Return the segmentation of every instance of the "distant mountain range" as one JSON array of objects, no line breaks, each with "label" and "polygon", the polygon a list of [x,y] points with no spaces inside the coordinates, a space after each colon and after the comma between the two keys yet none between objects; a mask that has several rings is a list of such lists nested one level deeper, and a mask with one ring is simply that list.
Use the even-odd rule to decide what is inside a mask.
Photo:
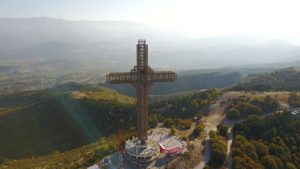
[{"label": "distant mountain range", "polygon": [[288,62],[269,63],[267,64],[253,64],[236,66],[220,68],[210,69],[196,69],[190,70],[178,71],[179,74],[198,74],[205,73],[220,72],[225,73],[238,72],[241,74],[260,74],[264,73],[271,72],[278,69],[293,67],[299,67],[300,65],[300,60],[294,60],[296,61]]},{"label": "distant mountain range", "polygon": [[204,69],[243,65],[259,65],[268,63],[299,60],[300,56],[300,46],[287,43],[284,39],[271,39],[267,40],[251,36],[241,35],[232,35],[208,37],[200,39],[195,39],[185,36],[183,32],[177,31],[176,28],[172,29],[162,28],[135,22],[117,21],[101,21],[97,22],[87,21],[69,21],[61,19],[45,18],[25,18],[23,19],[0,19],[0,60],[8,60],[13,61],[42,59],[49,60],[73,59],[77,60],[100,61],[112,61],[119,65],[126,63],[133,66],[135,64],[136,52],[136,44],[138,39],[146,39],[149,46],[149,63],[151,67],[157,70],[164,70],[168,69],[177,70]]}]

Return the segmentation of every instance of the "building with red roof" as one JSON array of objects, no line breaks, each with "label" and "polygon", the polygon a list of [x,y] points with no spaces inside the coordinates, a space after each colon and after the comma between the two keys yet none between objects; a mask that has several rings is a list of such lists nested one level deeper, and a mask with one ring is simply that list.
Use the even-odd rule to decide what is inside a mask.
[{"label": "building with red roof", "polygon": [[169,154],[173,154],[181,151],[182,150],[178,145],[177,147],[173,147],[169,149],[166,149],[166,150]]}]

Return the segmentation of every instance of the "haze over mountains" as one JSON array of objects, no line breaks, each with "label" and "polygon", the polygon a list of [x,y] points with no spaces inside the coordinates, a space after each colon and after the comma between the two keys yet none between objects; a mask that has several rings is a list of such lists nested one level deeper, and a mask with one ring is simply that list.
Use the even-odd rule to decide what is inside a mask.
[{"label": "haze over mountains", "polygon": [[[135,63],[136,47],[137,39],[145,38],[149,46],[149,65],[157,70],[171,69],[176,70],[185,70],[205,68],[216,68],[243,65],[249,65],[249,67],[256,67],[259,65],[270,67],[277,63],[276,68],[281,68],[295,66],[300,64],[294,60],[300,60],[300,46],[286,42],[290,39],[267,39],[246,35],[232,35],[208,37],[204,38],[191,37],[184,33],[175,30],[170,30],[149,25],[134,22],[118,21],[101,21],[97,22],[87,21],[69,21],[61,19],[45,18],[26,18],[22,19],[0,19],[0,60],[20,61],[27,60],[60,60],[67,59],[91,61],[104,61],[108,63],[114,63],[115,67],[124,64],[129,66],[123,69],[131,68]],[[291,63],[282,65],[282,61]]]}]

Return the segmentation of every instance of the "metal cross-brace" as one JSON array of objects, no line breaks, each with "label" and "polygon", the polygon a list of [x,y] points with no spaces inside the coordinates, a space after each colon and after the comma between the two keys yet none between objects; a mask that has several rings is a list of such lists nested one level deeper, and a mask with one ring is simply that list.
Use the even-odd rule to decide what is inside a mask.
[{"label": "metal cross-brace", "polygon": [[138,40],[137,49],[137,64],[130,72],[126,72],[110,73],[106,75],[106,81],[112,84],[120,84],[131,83],[137,90],[137,136],[139,140],[143,143],[147,140],[148,122],[148,89],[152,86],[154,82],[169,82],[173,81],[177,79],[177,74],[171,71],[159,71],[155,72],[148,64],[148,45],[146,44],[146,40]]}]

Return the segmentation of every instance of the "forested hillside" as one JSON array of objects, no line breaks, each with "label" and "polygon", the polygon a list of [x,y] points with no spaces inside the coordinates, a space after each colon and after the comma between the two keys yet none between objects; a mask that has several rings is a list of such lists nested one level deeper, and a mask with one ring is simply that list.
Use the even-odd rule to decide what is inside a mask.
[{"label": "forested hillside", "polygon": [[[0,95],[0,135],[6,137],[1,137],[0,142],[0,157],[11,159],[18,159],[42,156],[50,154],[57,150],[63,152],[86,145],[108,136],[115,134],[118,129],[122,129],[127,130],[133,127],[133,132],[136,125],[136,103],[131,101],[133,98],[119,94],[115,91],[104,87],[76,84],[78,83],[69,83],[52,88],[48,90],[34,91],[29,91],[18,93]],[[212,99],[219,95],[219,91],[210,90],[179,98],[149,103],[149,113],[151,117],[156,118],[160,117],[160,120],[170,117],[172,118],[179,117],[183,118],[194,117],[198,110],[206,107]],[[75,92],[87,95],[82,97],[74,97]],[[163,107],[168,108],[162,113],[157,110]],[[106,99],[99,97],[104,96]]]},{"label": "forested hillside", "polygon": [[190,70],[180,71],[177,73],[182,74],[197,74],[208,73],[219,72],[226,73],[239,72],[241,74],[260,74],[268,72],[271,72],[277,69],[275,68],[270,68],[272,67],[264,68],[266,67],[253,68],[249,68],[229,67],[225,67],[227,68],[223,68],[207,69],[200,69]]},{"label": "forested hillside", "polygon": [[296,90],[294,91],[299,91],[300,89],[300,84],[299,86],[300,80],[300,68],[288,68],[286,69],[282,69],[274,71],[275,72],[267,73],[263,74],[257,77],[252,78],[251,80],[240,83],[237,85],[233,86],[232,90],[256,90],[261,91],[270,90],[291,91]]},{"label": "forested hillside", "polygon": [[[125,103],[119,102],[119,99],[126,98],[130,99],[128,96],[118,95],[116,91],[102,87],[71,83],[62,85],[46,90],[29,91],[18,93],[0,95],[0,135],[5,136],[0,139],[0,157],[5,157],[11,159],[30,158],[33,156],[38,156],[50,154],[55,150],[64,151],[76,148],[96,141],[104,136],[108,136],[119,129],[128,128],[136,123],[135,117],[136,113],[136,108],[135,104]],[[75,98],[73,94],[75,91],[84,92],[94,93],[105,96],[109,95],[113,96],[106,99],[95,99],[90,96]],[[120,118],[127,122],[120,125]]]},{"label": "forested hillside", "polygon": [[252,115],[248,117],[246,121],[242,123],[236,123],[233,128],[233,130],[236,135],[233,141],[232,155],[233,159],[232,160],[233,168],[239,169],[246,168],[257,168],[278,169],[296,169],[300,167],[300,155],[299,151],[300,141],[300,123],[299,119],[295,119],[292,114],[292,113],[288,111],[284,111],[283,113],[275,113],[272,115],[262,118],[256,115]]},{"label": "forested hillside", "polygon": [[[0,155],[11,159],[16,157],[16,159],[37,156],[46,155],[53,152],[55,150],[64,151],[76,148],[96,141],[106,135],[109,135],[116,131],[120,128],[121,129],[135,124],[136,105],[132,104],[120,103],[115,101],[103,100],[97,100],[85,98],[79,99],[74,99],[70,94],[61,94],[61,95],[48,99],[2,115],[0,117],[0,135],[5,136],[1,138],[0,143],[1,141]],[[126,123],[120,125],[120,119],[124,119]]]}]

